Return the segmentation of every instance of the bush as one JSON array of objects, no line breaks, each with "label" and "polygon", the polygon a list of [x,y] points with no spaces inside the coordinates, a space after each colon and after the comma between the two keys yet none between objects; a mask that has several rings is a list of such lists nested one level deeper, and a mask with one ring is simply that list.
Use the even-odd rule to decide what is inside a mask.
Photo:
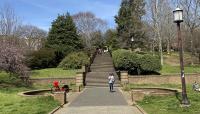
[{"label": "bush", "polygon": [[157,71],[161,70],[161,65],[160,60],[158,56],[154,56],[149,54],[146,54],[142,56],[140,60],[140,66],[143,71],[148,71],[149,72],[153,71]]},{"label": "bush", "polygon": [[126,70],[136,67],[134,68],[139,67],[139,55],[135,53],[130,52],[132,51],[126,50],[121,49],[119,50],[113,51],[112,56],[113,56],[113,60],[115,67],[121,70]]},{"label": "bush", "polygon": [[140,71],[145,72],[155,72],[160,70],[161,68],[161,66],[160,61],[158,56],[154,56],[149,54],[138,54],[128,50],[121,49],[119,50],[113,51],[112,54],[114,64],[116,68],[117,69],[121,70],[134,71],[138,73],[139,75]]},{"label": "bush", "polygon": [[55,59],[56,61],[55,57],[56,59],[55,51],[51,49],[47,48],[43,48],[37,51],[32,52],[29,56],[28,54],[27,61],[27,63],[30,68],[34,69],[38,69],[47,68],[56,67],[56,64]]},{"label": "bush", "polygon": [[75,52],[73,53],[72,53],[65,57],[60,63],[58,67],[60,68],[67,69],[79,69],[83,66],[81,65],[85,65],[89,64],[89,59],[88,55],[82,52]]}]

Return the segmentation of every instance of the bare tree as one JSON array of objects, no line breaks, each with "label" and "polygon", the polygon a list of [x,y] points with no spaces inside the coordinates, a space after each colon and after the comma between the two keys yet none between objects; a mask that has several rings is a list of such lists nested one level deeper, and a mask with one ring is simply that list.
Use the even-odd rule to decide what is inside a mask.
[{"label": "bare tree", "polygon": [[194,37],[195,39],[194,35],[195,29],[199,28],[200,26],[200,0],[181,0],[180,2],[182,7],[183,7],[185,17],[184,18],[185,23],[190,34],[190,38],[187,39],[190,39],[191,56],[191,62],[192,66],[194,64],[193,59],[193,57],[197,50],[195,49],[194,42],[195,41]]},{"label": "bare tree", "polygon": [[4,4],[0,9],[0,28],[1,42],[4,42],[5,40],[9,41],[10,44],[17,44],[20,42],[15,38],[14,34],[16,30],[20,24],[19,20],[15,13],[13,8],[8,4]]},{"label": "bare tree", "polygon": [[4,6],[0,8],[0,34],[3,35],[12,35],[15,31],[17,28],[19,24],[18,18],[15,13],[11,6],[7,4],[4,5]]},{"label": "bare tree", "polygon": [[78,32],[82,37],[87,47],[91,47],[91,43],[92,35],[93,33],[99,31],[104,32],[106,30],[107,24],[105,21],[99,18],[95,17],[95,15],[93,13],[89,12],[80,12],[80,13],[73,15],[73,19],[77,27],[78,31]]},{"label": "bare tree", "polygon": [[[147,7],[150,12],[148,12],[148,21],[151,21],[152,28],[153,28],[154,33],[153,37],[154,35],[153,41],[154,41],[158,42],[158,46],[160,54],[161,65],[163,65],[163,49],[162,45],[161,30],[161,23],[160,23],[162,14],[161,10],[164,2],[163,0],[149,0],[147,3]],[[154,49],[155,44],[153,47],[153,51]]]},{"label": "bare tree", "polygon": [[176,36],[175,28],[176,28],[174,23],[173,22],[173,15],[171,5],[164,5],[166,4],[170,4],[170,1],[166,0],[164,1],[163,2],[162,8],[160,8],[160,12],[162,12],[161,16],[160,17],[160,25],[161,29],[160,27],[161,32],[162,42],[164,44],[163,48],[166,49],[168,54],[170,54],[172,45],[173,44],[176,42],[175,37],[176,39],[175,35]]},{"label": "bare tree", "polygon": [[43,30],[38,28],[38,27],[31,25],[23,25],[19,27],[18,28],[16,31],[15,35],[23,41],[25,42],[25,47],[26,47],[30,50],[37,50],[42,47],[43,42],[47,35],[47,32]]}]

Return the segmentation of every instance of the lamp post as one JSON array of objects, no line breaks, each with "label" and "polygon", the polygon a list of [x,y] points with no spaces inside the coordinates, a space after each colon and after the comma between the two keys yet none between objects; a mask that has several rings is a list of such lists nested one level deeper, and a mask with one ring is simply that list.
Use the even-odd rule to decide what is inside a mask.
[{"label": "lamp post", "polygon": [[176,8],[175,12],[174,10],[173,12],[174,18],[174,22],[177,23],[177,29],[178,35],[177,33],[178,39],[179,54],[180,60],[180,64],[181,74],[182,90],[182,104],[185,105],[189,105],[190,103],[187,97],[186,86],[184,71],[184,67],[183,56],[183,49],[182,40],[181,36],[180,23],[183,22],[183,10],[179,9],[181,8]]},{"label": "lamp post", "polygon": [[133,51],[133,46],[134,38],[132,36],[131,41],[131,51]]}]

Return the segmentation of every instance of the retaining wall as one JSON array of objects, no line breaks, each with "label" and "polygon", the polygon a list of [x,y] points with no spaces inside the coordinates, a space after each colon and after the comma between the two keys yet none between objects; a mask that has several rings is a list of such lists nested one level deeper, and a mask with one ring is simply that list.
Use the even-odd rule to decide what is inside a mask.
[{"label": "retaining wall", "polygon": [[76,81],[76,78],[74,77],[72,78],[44,78],[30,79],[31,82],[37,84],[52,84],[53,81],[58,80],[56,81],[61,81],[62,83],[71,84],[69,83],[74,83],[75,85]]},{"label": "retaining wall", "polygon": [[[129,77],[129,83],[138,84],[155,84],[159,85],[160,84],[181,84],[181,76],[178,74],[174,74],[170,75],[161,75],[163,76],[157,75],[146,75],[134,76],[130,76],[129,74],[128,79]],[[189,84],[191,84],[195,82],[195,81],[199,83],[200,83],[200,74],[185,74],[186,83]]]}]

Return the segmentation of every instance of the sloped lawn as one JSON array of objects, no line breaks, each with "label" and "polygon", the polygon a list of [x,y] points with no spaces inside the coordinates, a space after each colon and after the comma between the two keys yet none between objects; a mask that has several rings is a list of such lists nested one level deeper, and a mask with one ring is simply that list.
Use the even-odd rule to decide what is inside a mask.
[{"label": "sloped lawn", "polygon": [[19,79],[12,77],[9,78],[9,75],[5,73],[1,72],[0,73],[0,114],[47,114],[51,111],[58,106],[59,106],[59,102],[54,100],[52,97],[24,97],[17,95],[17,93],[28,90],[37,89],[37,88],[32,86],[28,87],[25,86]]},{"label": "sloped lawn", "polygon": [[[165,96],[161,97],[155,96],[147,96],[143,99],[144,100],[137,103],[149,114],[200,114],[200,92],[193,91],[191,85],[188,85],[187,88],[188,97],[191,103],[191,106],[187,108],[188,107],[184,108],[180,107],[180,103],[179,101],[181,98],[181,94],[178,95],[178,99],[177,100],[176,96]],[[169,85],[170,86],[165,85],[165,87],[174,87],[174,84],[173,86]],[[177,85],[176,88],[180,88],[180,85]]]},{"label": "sloped lawn", "polygon": [[64,70],[61,68],[48,68],[46,69],[36,70],[32,70],[31,73],[31,78],[59,78],[70,77],[74,77],[76,75],[76,71],[78,70]]}]

